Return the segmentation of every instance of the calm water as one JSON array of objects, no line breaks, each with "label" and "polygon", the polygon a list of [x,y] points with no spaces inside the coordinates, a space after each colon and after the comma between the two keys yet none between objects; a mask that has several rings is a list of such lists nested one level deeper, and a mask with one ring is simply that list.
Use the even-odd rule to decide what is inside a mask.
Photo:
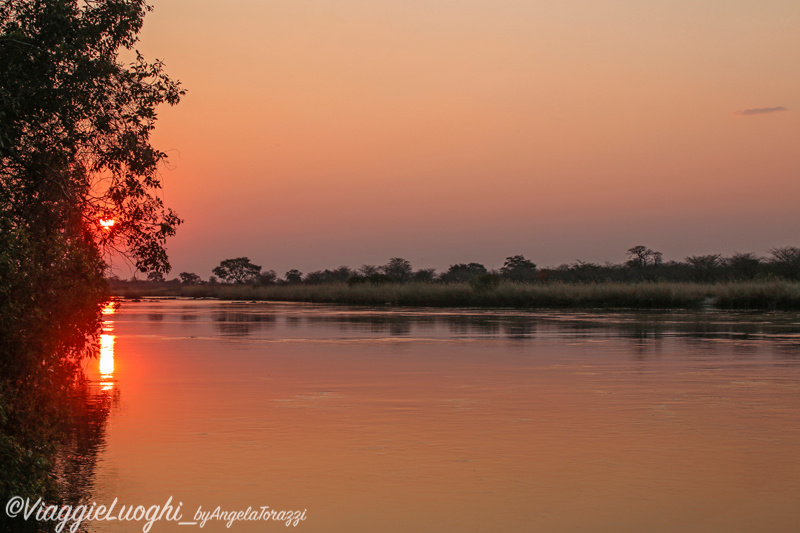
[{"label": "calm water", "polygon": [[[800,532],[800,315],[729,313],[608,314],[369,309],[312,305],[166,300],[124,303],[107,317],[101,358],[87,364],[99,387],[113,402],[93,475],[85,480],[97,503],[163,504],[169,496],[182,503],[183,519],[190,522],[198,508],[306,510],[306,520],[293,529],[308,532]],[[281,522],[206,523],[205,527],[158,522],[151,531],[286,531]],[[141,531],[141,525],[105,522],[91,526],[97,532]]]}]

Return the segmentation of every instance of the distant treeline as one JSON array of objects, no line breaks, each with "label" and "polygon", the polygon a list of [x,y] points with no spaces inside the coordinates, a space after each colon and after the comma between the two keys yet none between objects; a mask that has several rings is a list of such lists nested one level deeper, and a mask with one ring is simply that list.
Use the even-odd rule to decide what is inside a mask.
[{"label": "distant treeline", "polygon": [[643,246],[635,246],[627,250],[627,260],[622,263],[597,263],[578,261],[553,268],[540,268],[532,261],[522,255],[508,256],[500,270],[490,270],[477,262],[453,264],[444,273],[432,268],[415,270],[407,259],[393,258],[383,265],[363,265],[356,270],[347,266],[304,273],[296,269],[288,270],[282,278],[273,270],[265,270],[244,257],[223,260],[206,281],[193,272],[181,272],[178,277],[168,281],[159,273],[150,274],[147,281],[111,279],[112,287],[149,283],[191,285],[218,284],[268,286],[281,285],[366,284],[438,283],[443,284],[469,284],[476,288],[490,287],[504,281],[522,283],[625,283],[648,282],[685,282],[714,283],[781,280],[800,281],[800,247],[783,247],[770,250],[768,257],[760,257],[753,253],[736,253],[728,257],[718,254],[690,256],[680,261],[663,261],[663,254]]}]

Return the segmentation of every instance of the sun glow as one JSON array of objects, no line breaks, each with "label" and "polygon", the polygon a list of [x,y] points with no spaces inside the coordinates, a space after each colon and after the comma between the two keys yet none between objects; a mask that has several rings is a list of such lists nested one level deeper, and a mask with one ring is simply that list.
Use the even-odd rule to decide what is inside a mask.
[{"label": "sun glow", "polygon": [[100,353],[99,368],[101,375],[101,379],[105,381],[113,376],[114,368],[114,348],[115,336],[110,334],[102,334],[100,340]]},{"label": "sun glow", "polygon": [[100,226],[104,228],[105,229],[109,230],[113,227],[115,223],[115,219],[100,219],[99,222]]},{"label": "sun glow", "polygon": [[[115,335],[112,334],[113,330],[113,319],[110,317],[103,321],[102,328],[103,333],[100,336],[99,366],[101,390],[111,390],[114,386],[113,376],[114,372],[114,351]],[[113,315],[115,312],[115,307],[113,303],[109,303],[102,310],[102,315]]]}]

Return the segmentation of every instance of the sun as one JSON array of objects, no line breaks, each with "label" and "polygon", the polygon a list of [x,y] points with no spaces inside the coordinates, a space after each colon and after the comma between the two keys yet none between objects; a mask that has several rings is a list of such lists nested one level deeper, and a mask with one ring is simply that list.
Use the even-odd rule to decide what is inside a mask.
[{"label": "sun", "polygon": [[101,227],[107,230],[111,230],[115,223],[115,221],[112,217],[111,219],[103,219],[99,220],[99,223]]}]

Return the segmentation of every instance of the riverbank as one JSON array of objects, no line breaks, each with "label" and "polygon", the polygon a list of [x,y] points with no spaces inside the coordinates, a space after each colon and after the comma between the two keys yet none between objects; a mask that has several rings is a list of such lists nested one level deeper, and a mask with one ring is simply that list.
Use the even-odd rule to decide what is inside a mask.
[{"label": "riverbank", "polygon": [[503,282],[491,287],[475,287],[469,284],[408,283],[404,284],[360,284],[350,285],[343,283],[312,285],[305,284],[264,286],[211,284],[199,285],[152,284],[146,283],[117,285],[111,289],[115,296],[126,298],[161,296],[201,298],[214,298],[226,300],[263,300],[360,305],[383,305],[449,307],[577,308],[675,309],[713,307],[726,309],[800,310],[800,283],[782,281],[720,283],[714,284],[663,282],[575,284],[558,283],[544,284],[527,284]]}]

